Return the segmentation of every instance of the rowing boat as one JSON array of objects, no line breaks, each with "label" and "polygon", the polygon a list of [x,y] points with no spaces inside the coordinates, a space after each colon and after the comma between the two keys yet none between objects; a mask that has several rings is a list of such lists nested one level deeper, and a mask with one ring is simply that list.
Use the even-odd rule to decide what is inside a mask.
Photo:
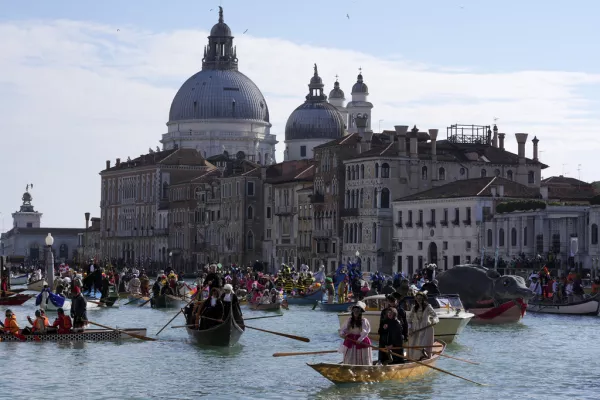
[{"label": "rowing boat", "polygon": [[323,296],[323,292],[320,290],[318,290],[313,293],[306,295],[294,295],[296,296],[286,295],[286,299],[289,305],[314,305],[316,301],[322,300]]},{"label": "rowing boat", "polygon": [[345,312],[349,310],[350,308],[356,304],[356,302],[335,303],[331,303],[320,301],[318,303],[319,307],[322,311],[331,312]]},{"label": "rowing boat", "polygon": [[27,288],[28,290],[40,292],[44,287],[44,285],[47,285],[47,282],[43,279],[35,281],[34,281],[27,284]]},{"label": "rowing boat", "polygon": [[250,309],[254,311],[280,311],[281,309],[281,303],[269,303],[267,304],[250,304]]},{"label": "rowing boat", "polygon": [[[386,365],[356,365],[329,363],[307,364],[327,379],[336,384],[357,383],[370,383],[390,381],[405,381],[408,379],[418,378],[430,373],[433,369],[421,364],[412,362],[408,362],[404,364]],[[434,366],[439,358],[439,354],[443,354],[445,347],[444,343],[436,341],[435,345],[436,352],[431,359],[420,361],[423,364]]]},{"label": "rowing boat", "polygon": [[600,309],[600,294],[592,297],[586,298],[579,301],[568,303],[556,303],[549,301],[530,300],[527,306],[527,311],[534,312],[555,314],[578,315],[582,315],[597,316]]},{"label": "rowing boat", "polygon": [[152,308],[180,308],[183,304],[183,300],[176,296],[165,294],[155,297],[151,297],[151,304]]},{"label": "rowing boat", "polygon": [[[50,334],[26,335],[20,335],[20,337],[16,337],[10,334],[0,334],[0,341],[13,342],[28,341],[70,342],[95,341],[111,341],[125,339],[129,339],[133,338],[125,333],[119,332],[115,330],[101,329],[88,329],[83,332],[63,334],[54,333]],[[120,331],[126,332],[137,335],[146,336],[147,330],[146,328],[130,328],[126,329],[120,329]]]},{"label": "rowing boat", "polygon": [[15,294],[17,295],[6,297],[4,297],[0,298],[0,305],[10,306],[14,306],[21,305],[27,301],[31,298],[36,296],[24,294]]},{"label": "rowing boat", "polygon": [[231,347],[237,343],[244,332],[244,328],[240,327],[230,313],[223,323],[208,329],[202,330],[193,329],[188,327],[186,329],[191,338],[194,339],[197,344],[207,346]]}]

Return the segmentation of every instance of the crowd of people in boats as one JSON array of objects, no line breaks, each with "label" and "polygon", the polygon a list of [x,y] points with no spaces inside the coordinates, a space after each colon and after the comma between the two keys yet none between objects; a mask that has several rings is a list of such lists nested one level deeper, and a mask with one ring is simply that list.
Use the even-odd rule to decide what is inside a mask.
[{"label": "crowd of people in boats", "polygon": [[[535,293],[535,297],[530,301],[538,301],[556,304],[563,304],[574,303],[582,301],[590,296],[594,296],[600,294],[600,277],[596,277],[593,281],[591,287],[591,291],[589,295],[584,291],[584,280],[581,275],[572,269],[566,276],[562,277],[553,276],[545,265],[538,273],[532,273],[529,277],[530,284],[528,288]],[[591,278],[588,273],[587,280]]]}]

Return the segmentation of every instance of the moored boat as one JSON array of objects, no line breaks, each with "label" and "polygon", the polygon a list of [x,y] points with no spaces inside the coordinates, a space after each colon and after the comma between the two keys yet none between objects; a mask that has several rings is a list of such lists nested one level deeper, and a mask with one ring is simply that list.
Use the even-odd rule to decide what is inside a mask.
[{"label": "moored boat", "polygon": [[319,290],[307,295],[298,295],[291,296],[289,295],[285,297],[289,305],[314,305],[316,301],[322,300],[323,296],[323,292],[320,290]]},{"label": "moored boat", "polygon": [[267,304],[250,304],[250,309],[254,311],[280,311],[281,309],[281,303],[269,303]]},{"label": "moored boat", "polygon": [[409,362],[403,364],[385,365],[356,365],[329,363],[307,364],[327,379],[336,384],[359,383],[372,383],[390,381],[397,381],[401,382],[410,379],[421,377],[433,371],[433,369],[425,365],[434,366],[445,349],[445,344],[437,341],[434,345],[434,354],[430,359],[424,360],[419,363]]},{"label": "moored boat", "polygon": [[527,306],[522,300],[519,299],[515,300],[511,300],[496,307],[480,308],[473,308],[468,311],[476,315],[471,321],[472,324],[503,324],[519,322],[523,317],[527,308]]},{"label": "moored boat", "polygon": [[27,284],[27,289],[32,291],[36,291],[38,292],[42,290],[47,283],[44,279],[39,280],[35,281],[34,281]]},{"label": "moored boat", "polygon": [[230,313],[223,323],[208,329],[202,330],[193,329],[188,327],[186,329],[190,337],[198,344],[208,346],[231,347],[237,343],[244,332],[244,329],[235,320]]},{"label": "moored boat", "polygon": [[[432,305],[439,319],[439,323],[435,327],[434,331],[436,339],[440,339],[447,343],[451,343],[464,329],[469,322],[476,316],[470,312],[466,312],[458,295],[434,295],[428,297],[428,303]],[[368,336],[374,340],[380,340],[376,330],[379,326],[382,304],[386,300],[386,295],[377,295],[364,298],[363,300],[368,306],[367,311],[362,315],[368,319],[372,329],[372,333]],[[406,297],[402,300],[403,308],[406,312],[408,318],[410,315],[410,309],[414,301],[414,297]],[[350,315],[349,311],[338,314],[339,323],[341,329],[345,325]],[[379,305],[376,307],[368,307],[374,304]]]},{"label": "moored boat", "polygon": [[151,297],[151,304],[152,308],[178,308],[182,306],[183,300],[176,296],[166,294],[156,297]]},{"label": "moored boat", "polygon": [[596,295],[576,302],[566,303],[554,303],[551,301],[530,301],[527,305],[527,310],[532,312],[556,314],[575,315],[584,315],[597,316],[600,310],[600,296]]},{"label": "moored boat", "polygon": [[[63,334],[54,333],[50,334],[28,335],[19,335],[19,337],[9,334],[0,334],[0,341],[5,342],[17,342],[21,341],[36,342],[44,341],[55,342],[72,342],[95,341],[111,341],[125,339],[132,339],[132,337],[126,334],[115,330],[101,329],[87,329],[83,332]],[[146,328],[126,328],[118,330],[138,335],[146,336],[147,330]]]},{"label": "moored boat", "polygon": [[15,294],[17,295],[6,297],[4,297],[0,298],[0,305],[12,306],[21,305],[33,297],[35,297],[34,295],[20,294]]},{"label": "moored boat", "polygon": [[23,285],[27,284],[29,276],[29,274],[24,274],[22,275],[11,275],[10,278],[10,284],[13,285]]},{"label": "moored boat", "polygon": [[319,308],[323,311],[330,312],[345,312],[349,310],[352,306],[356,304],[356,302],[336,303],[329,303],[325,301],[319,301],[318,304]]}]

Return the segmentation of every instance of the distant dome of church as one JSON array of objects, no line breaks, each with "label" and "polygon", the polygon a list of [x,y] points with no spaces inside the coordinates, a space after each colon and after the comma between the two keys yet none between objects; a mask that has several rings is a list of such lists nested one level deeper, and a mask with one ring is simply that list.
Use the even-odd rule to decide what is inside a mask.
[{"label": "distant dome of church", "polygon": [[332,99],[345,99],[345,95],[342,89],[340,89],[340,85],[338,81],[336,80],[334,84],[334,88],[330,91],[329,97],[330,101]]},{"label": "distant dome of church", "polygon": [[345,131],[345,124],[341,115],[335,107],[327,102],[327,96],[323,94],[323,85],[322,80],[318,75],[317,66],[315,65],[314,75],[311,79],[309,86],[310,93],[306,96],[306,101],[294,110],[288,119],[285,130],[285,140],[291,140],[314,139],[329,139],[333,140],[342,137]]},{"label": "distant dome of church", "polygon": [[361,72],[357,77],[357,82],[353,85],[352,89],[352,93],[363,93],[368,94],[368,89],[367,85],[363,82],[363,77]]}]

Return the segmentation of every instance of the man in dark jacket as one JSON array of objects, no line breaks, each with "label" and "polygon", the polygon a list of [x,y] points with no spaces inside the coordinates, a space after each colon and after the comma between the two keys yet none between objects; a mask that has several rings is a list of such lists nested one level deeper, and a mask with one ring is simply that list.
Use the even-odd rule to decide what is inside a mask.
[{"label": "man in dark jacket", "polygon": [[71,309],[71,316],[73,320],[73,325],[74,331],[83,331],[83,329],[87,324],[87,302],[85,298],[81,293],[80,287],[75,286],[73,289],[73,293]]},{"label": "man in dark jacket", "polygon": [[[394,308],[397,312],[397,320],[399,321],[402,335],[402,341],[408,341],[408,325],[406,315],[406,313],[402,307],[398,307],[398,298],[401,296],[396,292],[393,294],[387,296],[388,306],[381,312],[378,333],[380,336],[379,348],[386,347],[389,343],[387,341],[387,328],[384,327],[386,318],[386,313],[388,308]],[[380,363],[387,362],[390,360],[389,353],[380,350],[378,359]],[[397,339],[393,341],[397,342]]]}]

